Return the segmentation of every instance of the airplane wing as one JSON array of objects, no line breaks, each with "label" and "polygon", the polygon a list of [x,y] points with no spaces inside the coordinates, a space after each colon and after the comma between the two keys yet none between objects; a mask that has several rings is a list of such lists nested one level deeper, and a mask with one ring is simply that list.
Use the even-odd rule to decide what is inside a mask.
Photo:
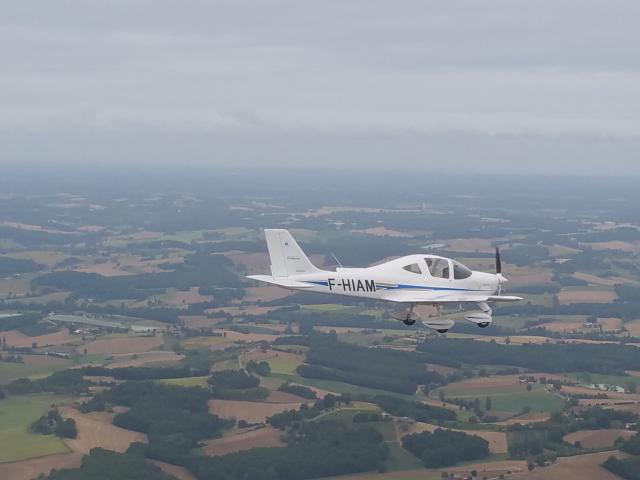
[{"label": "airplane wing", "polygon": [[286,278],[275,278],[270,275],[251,275],[246,277],[247,278],[273,284],[276,285],[287,288],[294,288],[298,289],[307,288],[313,288],[315,285],[303,282],[296,281]]},{"label": "airplane wing", "polygon": [[381,299],[383,300],[401,303],[426,304],[453,303],[470,303],[493,302],[513,302],[522,300],[522,297],[513,296],[491,295],[485,295],[481,294],[477,295],[454,293],[449,292],[445,293],[437,291],[408,291],[392,291],[385,294]]}]

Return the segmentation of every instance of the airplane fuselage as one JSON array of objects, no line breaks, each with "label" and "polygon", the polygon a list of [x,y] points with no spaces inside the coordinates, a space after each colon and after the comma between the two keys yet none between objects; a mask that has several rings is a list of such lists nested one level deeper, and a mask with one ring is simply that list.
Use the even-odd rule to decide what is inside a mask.
[{"label": "airplane fuselage", "polygon": [[[386,301],[407,305],[407,311],[392,315],[407,325],[413,325],[417,319],[413,311],[414,305],[427,304],[434,305],[464,303],[474,303],[481,311],[465,314],[465,319],[482,327],[486,327],[492,322],[490,302],[519,301],[520,297],[500,295],[501,284],[507,280],[501,274],[501,264],[498,252],[496,252],[496,274],[474,271],[453,259],[427,254],[407,255],[375,266],[363,268],[338,268],[334,271],[322,270],[313,265],[289,232],[283,229],[266,229],[265,234],[269,251],[271,275],[250,275],[249,278],[289,289]],[[449,319],[434,320],[426,319],[423,324],[440,332],[446,332],[454,323]]]},{"label": "airplane fuselage", "polygon": [[367,268],[339,268],[334,271],[322,271],[312,274],[290,275],[288,279],[305,284],[291,289],[355,297],[384,300],[388,297],[390,292],[402,291],[455,293],[460,296],[469,295],[470,298],[481,294],[492,295],[496,293],[498,288],[498,280],[496,275],[474,271],[469,278],[457,280],[431,277],[424,274],[419,275],[408,272],[394,275],[386,264],[384,268],[371,267]]}]

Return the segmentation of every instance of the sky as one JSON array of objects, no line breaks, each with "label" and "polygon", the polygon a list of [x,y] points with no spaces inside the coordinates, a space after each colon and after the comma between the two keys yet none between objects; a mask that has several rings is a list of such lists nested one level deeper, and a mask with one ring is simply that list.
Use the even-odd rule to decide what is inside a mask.
[{"label": "sky", "polygon": [[24,0],[3,2],[0,18],[0,164],[75,163],[109,165],[214,165],[368,169],[600,175],[640,175],[640,8],[638,0],[449,0],[445,1],[313,0],[198,1],[194,0]]}]

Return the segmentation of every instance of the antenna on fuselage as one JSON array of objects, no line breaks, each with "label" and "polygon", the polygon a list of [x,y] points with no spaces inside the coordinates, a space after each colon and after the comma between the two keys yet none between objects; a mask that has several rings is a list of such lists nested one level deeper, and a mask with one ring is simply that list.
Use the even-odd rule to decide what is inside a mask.
[{"label": "antenna on fuselage", "polygon": [[333,252],[330,252],[331,255],[337,264],[340,268],[344,268],[340,261],[339,260]]}]

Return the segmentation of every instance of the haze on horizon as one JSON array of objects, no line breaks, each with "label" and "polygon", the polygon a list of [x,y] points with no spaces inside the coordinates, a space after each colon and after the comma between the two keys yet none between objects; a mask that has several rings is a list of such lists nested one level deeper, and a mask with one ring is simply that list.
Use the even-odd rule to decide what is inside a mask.
[{"label": "haze on horizon", "polygon": [[0,21],[0,163],[182,164],[337,167],[481,172],[604,175],[640,175],[640,63],[638,58],[640,2],[618,0],[491,1],[454,0],[449,2],[353,0],[335,2],[148,0],[65,0],[50,2],[6,2]]}]

